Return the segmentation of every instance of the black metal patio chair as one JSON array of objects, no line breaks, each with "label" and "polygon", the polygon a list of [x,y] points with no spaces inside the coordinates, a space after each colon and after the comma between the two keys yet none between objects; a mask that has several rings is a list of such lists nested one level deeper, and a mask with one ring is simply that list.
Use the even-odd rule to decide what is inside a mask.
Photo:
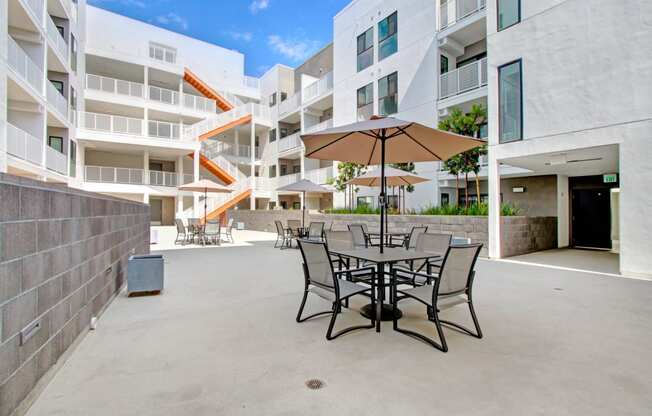
[{"label": "black metal patio chair", "polygon": [[219,220],[208,220],[204,227],[202,238],[204,243],[207,241],[213,244],[220,245],[221,241],[221,224]]},{"label": "black metal patio chair", "polygon": [[426,226],[413,226],[408,236],[404,241],[404,245],[406,249],[410,250],[411,249],[416,249],[418,237],[422,234],[427,233],[428,227]]},{"label": "black metal patio chair", "polygon": [[186,228],[183,223],[183,222],[180,218],[176,218],[175,220],[175,224],[177,233],[174,244],[179,244],[183,245],[187,243],[188,238],[189,234],[186,229]]},{"label": "black metal patio chair", "polygon": [[[474,267],[483,244],[470,244],[468,245],[449,246],[443,260],[439,274],[435,276],[418,272],[410,272],[422,276],[427,281],[432,281],[432,283],[404,290],[399,290],[396,284],[392,285],[393,297],[393,307],[396,309],[399,302],[408,298],[418,301],[426,306],[428,320],[434,323],[439,342],[417,332],[398,327],[398,320],[395,315],[393,322],[393,327],[395,331],[417,338],[444,352],[449,351],[442,328],[442,324],[452,327],[476,338],[482,338],[483,336],[473,305],[473,286],[475,274]],[[440,319],[438,314],[444,310],[464,303],[468,306],[475,329],[475,333],[460,324]],[[400,269],[394,269],[393,276],[396,282],[396,275],[401,273]]]},{"label": "black metal patio chair", "polygon": [[[372,308],[375,304],[375,296],[372,288],[348,281],[341,277],[352,271],[348,269],[340,270],[334,270],[326,243],[316,241],[298,240],[298,244],[302,254],[304,275],[304,293],[296,319],[299,323],[317,316],[330,314],[331,318],[326,335],[326,340],[332,340],[343,334],[359,329],[371,329],[375,327],[375,319],[372,315],[371,324],[352,326],[341,330],[333,335],[333,331],[338,313],[342,313],[342,304],[353,296],[367,293],[371,298]],[[309,292],[315,294],[331,303],[331,310],[314,313],[306,317],[302,317]],[[376,270],[372,267],[368,267],[366,272],[373,275]]]},{"label": "black metal patio chair", "polygon": [[307,234],[306,239],[313,241],[323,241],[324,232],[324,228],[325,222],[311,222],[309,225]]},{"label": "black metal patio chair", "polygon": [[277,237],[275,243],[274,248],[280,248],[282,249],[287,248],[291,248],[292,239],[293,237],[291,233],[290,233],[288,229],[284,228],[282,223],[279,219],[274,221],[276,227],[277,233]]},{"label": "black metal patio chair", "polygon": [[430,276],[437,273],[441,265],[443,257],[451,243],[451,234],[420,233],[415,244],[415,250],[421,252],[432,253],[434,258],[406,262],[406,263],[394,267],[401,272],[397,275],[397,284],[409,284],[414,287],[418,285],[429,284],[431,281],[410,271],[425,273]]},{"label": "black metal patio chair", "polygon": [[234,243],[232,232],[234,220],[235,219],[231,218],[228,221],[226,226],[221,227],[221,232],[223,232],[227,241],[231,243]]}]

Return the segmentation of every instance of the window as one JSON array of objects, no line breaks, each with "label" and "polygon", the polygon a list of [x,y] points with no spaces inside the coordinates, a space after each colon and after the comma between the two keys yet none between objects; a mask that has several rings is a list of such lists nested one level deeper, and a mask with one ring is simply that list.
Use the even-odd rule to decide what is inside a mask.
[{"label": "window", "polygon": [[459,68],[466,65],[483,59],[487,57],[487,56],[486,52],[484,52],[469,58],[460,61],[456,63],[457,68]]},{"label": "window", "polygon": [[280,174],[281,176],[285,176],[287,173],[287,165],[280,165]]},{"label": "window", "polygon": [[398,76],[396,71],[386,77],[382,78],[378,81],[379,109],[379,115],[385,116],[393,114],[398,111]]},{"label": "window", "polygon": [[497,0],[497,23],[498,31],[503,30],[516,24],[520,22],[521,18],[521,11],[520,0]]},{"label": "window", "polygon": [[378,59],[379,61],[393,54],[397,51],[397,12],[395,12],[383,20],[378,25],[379,47],[379,55]]},{"label": "window", "polygon": [[64,36],[65,31],[64,27],[60,26],[57,25],[56,27],[58,32],[60,33],[61,37],[65,39],[65,34]]},{"label": "window", "polygon": [[357,199],[357,206],[360,207],[364,207],[362,206],[369,207],[373,207],[373,197],[369,196],[358,196]]},{"label": "window", "polygon": [[445,206],[449,205],[450,201],[450,197],[448,193],[442,193],[441,196],[440,200],[440,204],[441,206]]},{"label": "window", "polygon": [[69,169],[70,173],[70,177],[76,177],[76,142],[71,140],[70,143],[70,162],[69,160],[70,167]]},{"label": "window", "polygon": [[49,80],[52,84],[61,95],[64,96],[64,85],[62,81],[53,80]]},{"label": "window", "polygon": [[272,178],[276,177],[276,165],[273,165],[269,166],[269,177]]},{"label": "window", "polygon": [[358,120],[368,120],[373,114],[373,103],[374,99],[373,90],[373,83],[371,83],[357,90],[357,104]]},{"label": "window", "polygon": [[519,60],[514,62],[503,65],[498,68],[499,88],[499,141],[503,143],[522,139],[523,128],[522,117],[522,84],[521,61]]},{"label": "window", "polygon": [[71,67],[74,72],[77,72],[77,43],[74,35],[72,33],[71,36],[71,52],[70,63]]},{"label": "window", "polygon": [[281,127],[280,130],[280,137],[283,138],[288,136],[288,129],[283,127]]},{"label": "window", "polygon": [[300,202],[293,202],[293,208],[291,209],[297,210],[301,209],[301,207]]},{"label": "window", "polygon": [[271,94],[269,100],[269,106],[272,107],[276,105],[276,101],[277,97],[276,91],[275,93]]},{"label": "window", "polygon": [[292,172],[295,173],[300,173],[301,169],[301,166],[299,165],[294,165],[292,168]]},{"label": "window", "polygon": [[63,153],[63,138],[58,136],[49,136],[48,139],[48,146],[56,150],[61,153]]},{"label": "window", "polygon": [[276,129],[271,129],[269,133],[269,141],[270,143],[276,141],[277,137],[277,133]]},{"label": "window", "polygon": [[70,105],[73,110],[76,110],[77,108],[77,101],[76,92],[75,90],[71,85],[70,90]]},{"label": "window", "polygon": [[488,138],[488,125],[487,123],[483,123],[482,125],[481,123],[478,133],[478,137],[484,139]]},{"label": "window", "polygon": [[150,43],[149,50],[149,54],[150,58],[160,61],[165,62],[172,64],[176,63],[176,49],[160,44],[154,43]]},{"label": "window", "polygon": [[443,74],[448,72],[449,70],[449,62],[448,57],[444,56],[445,55],[440,55],[440,74]]},{"label": "window", "polygon": [[357,70],[358,72],[372,65],[373,63],[373,28],[370,28],[365,32],[357,37]]},{"label": "window", "polygon": [[281,92],[280,95],[280,101],[282,102],[286,100],[287,98],[287,93],[285,92]]}]

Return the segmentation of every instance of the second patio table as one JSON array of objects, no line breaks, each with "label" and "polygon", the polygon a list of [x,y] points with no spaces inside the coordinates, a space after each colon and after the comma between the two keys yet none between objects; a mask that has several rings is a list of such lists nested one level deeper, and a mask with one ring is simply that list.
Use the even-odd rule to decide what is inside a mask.
[{"label": "second patio table", "polygon": [[[349,250],[329,250],[334,254],[341,256],[364,261],[376,264],[376,290],[377,294],[376,311],[376,332],[380,332],[380,324],[381,320],[389,320],[393,319],[393,305],[383,303],[385,287],[385,266],[387,265],[391,268],[397,263],[413,260],[435,259],[441,259],[442,256],[427,252],[411,251],[401,248],[386,247],[383,253],[380,253],[378,247],[373,247]],[[370,310],[370,305],[366,305],[361,312],[366,316],[374,313]]]}]

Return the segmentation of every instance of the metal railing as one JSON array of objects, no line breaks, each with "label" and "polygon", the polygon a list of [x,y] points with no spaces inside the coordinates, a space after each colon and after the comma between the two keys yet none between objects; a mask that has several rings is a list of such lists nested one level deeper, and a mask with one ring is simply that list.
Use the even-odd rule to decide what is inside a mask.
[{"label": "metal railing", "polygon": [[44,13],[44,0],[23,0],[27,5],[29,10],[40,25],[42,24],[43,17]]},{"label": "metal railing", "polygon": [[134,97],[143,98],[144,84],[107,77],[91,74],[87,74],[86,79],[86,88],[93,90],[109,93]]},{"label": "metal railing", "polygon": [[85,181],[90,182],[115,183],[120,184],[145,185],[172,187],[177,187],[183,184],[191,183],[194,178],[192,174],[181,174],[174,172],[167,172],[134,168],[125,168],[113,167],[95,166],[87,165],[85,168]]},{"label": "metal railing", "polygon": [[216,111],[216,101],[203,97],[190,94],[183,94],[183,103],[184,107],[195,110],[200,111],[215,113]]},{"label": "metal railing", "polygon": [[323,167],[325,168],[320,168],[312,170],[304,171],[304,178],[309,180],[317,184],[327,184],[328,180],[334,177],[333,172],[333,167]]},{"label": "metal railing", "polygon": [[278,153],[293,149],[302,147],[303,143],[300,138],[301,134],[300,132],[297,132],[285,137],[278,140]]},{"label": "metal railing", "polygon": [[63,61],[66,65],[68,62],[68,46],[65,40],[57,28],[51,17],[46,17],[47,23],[47,33],[48,37],[54,45],[56,51],[60,54]]},{"label": "metal railing", "polygon": [[72,4],[71,6],[72,1],[70,0],[61,0],[62,5],[66,12],[67,12],[68,16],[71,16],[72,12],[71,14]]},{"label": "metal railing", "polygon": [[[233,191],[230,193],[214,194],[210,194],[206,200],[207,204],[207,210],[209,213],[219,207],[227,203],[241,193],[253,187],[253,178],[249,177],[243,177],[229,187]],[[200,206],[203,206],[203,196],[200,196]],[[200,215],[204,214],[202,209]]]},{"label": "metal railing", "polygon": [[181,129],[180,124],[162,121],[152,120],[148,120],[148,135],[151,137],[169,139],[180,139],[180,131]]},{"label": "metal railing", "polygon": [[[207,143],[204,147],[204,153],[207,155],[227,155],[239,157],[250,158],[251,156],[251,145],[246,145],[240,144],[236,146],[235,144],[218,141],[210,140],[211,143]],[[260,158],[260,147],[256,145],[256,152],[255,156],[257,160]]]},{"label": "metal railing", "polygon": [[93,130],[114,133],[144,136],[144,120],[135,118],[88,112],[79,112],[79,128],[84,128],[89,130]]},{"label": "metal railing", "polygon": [[486,7],[486,0],[448,0],[447,2],[440,5],[440,13],[439,30],[442,30],[453,25],[459,21],[473,14],[482,10]]},{"label": "metal railing", "polygon": [[269,108],[253,103],[249,103],[225,112],[221,113],[189,126],[184,129],[184,137],[187,139],[194,139],[217,128],[239,119],[248,115],[264,120],[269,120],[270,115]]},{"label": "metal railing", "polygon": [[482,60],[476,61],[449,72],[445,73],[440,76],[440,99],[446,98],[466,92],[487,85],[487,58],[483,58]]},{"label": "metal railing", "polygon": [[67,159],[66,155],[60,152],[49,146],[46,146],[46,165],[47,169],[57,172],[63,175],[67,175],[67,167],[68,169]]},{"label": "metal railing", "polygon": [[7,153],[19,158],[40,166],[43,166],[43,150],[44,142],[10,123],[7,123]]},{"label": "metal railing", "polygon": [[33,61],[11,36],[8,36],[8,62],[10,67],[21,77],[36,90],[39,95],[43,95],[43,75],[44,71]]},{"label": "metal railing", "polygon": [[180,178],[178,173],[172,172],[168,172],[152,170],[148,170],[149,185],[158,186],[175,187],[180,186]]},{"label": "metal railing", "polygon": [[278,176],[277,181],[277,187],[281,187],[297,182],[301,179],[301,174],[299,173],[291,173],[293,174],[288,174],[280,176]]},{"label": "metal railing", "polygon": [[48,81],[47,84],[47,102],[52,105],[64,120],[68,121],[68,103],[66,99],[56,88],[52,83]]},{"label": "metal railing", "polygon": [[301,101],[301,93],[299,92],[293,95],[280,103],[278,111],[279,115],[282,115],[294,112],[300,107]]},{"label": "metal railing", "polygon": [[303,89],[303,101],[304,103],[308,101],[324,95],[333,90],[333,72],[329,72],[323,77]]},{"label": "metal railing", "polygon": [[329,119],[319,123],[312,126],[306,127],[305,132],[308,133],[312,133],[327,129],[333,127],[333,118]]},{"label": "metal railing", "polygon": [[179,105],[179,92],[177,91],[167,89],[150,85],[148,90],[149,90],[148,96],[150,100],[172,105]]}]

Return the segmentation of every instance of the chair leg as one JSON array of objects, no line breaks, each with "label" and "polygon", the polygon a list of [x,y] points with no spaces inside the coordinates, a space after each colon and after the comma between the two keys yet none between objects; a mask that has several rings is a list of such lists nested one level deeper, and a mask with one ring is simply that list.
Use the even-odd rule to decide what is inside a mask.
[{"label": "chair leg", "polygon": [[[398,332],[425,342],[429,344],[433,347],[443,352],[447,352],[448,349],[444,334],[441,326],[441,322],[437,316],[437,312],[433,309],[433,316],[432,316],[440,343],[423,335],[413,331],[401,328],[398,325],[398,319],[394,313],[393,322],[393,329]],[[396,289],[394,286],[393,307],[394,311],[396,310],[398,302],[398,298]],[[427,310],[429,317],[430,319],[430,311]]]},{"label": "chair leg", "polygon": [[475,333],[466,327],[456,323],[450,321],[444,320],[439,321],[444,325],[450,326],[459,330],[467,334],[476,338],[481,339],[483,336],[473,305],[472,301],[473,300],[469,299],[468,304],[470,312],[474,325],[476,331]]},{"label": "chair leg", "polygon": [[299,323],[306,321],[314,317],[323,315],[330,314],[333,312],[331,311],[326,311],[318,312],[316,313],[303,318],[301,316],[305,307],[305,306],[309,292],[307,288],[304,291],[304,293],[296,319],[296,322]]},{"label": "chair leg", "polygon": [[[334,301],[331,319],[328,330],[327,329],[326,339],[330,341],[340,336],[353,331],[361,329],[371,329],[375,328],[376,324],[375,317],[372,317],[371,321],[369,325],[361,325],[353,326],[345,328],[334,334],[333,335],[333,331],[335,324],[337,316],[341,311],[341,304],[343,300],[341,299],[335,302]],[[372,306],[375,306],[375,298],[372,294]]]}]

